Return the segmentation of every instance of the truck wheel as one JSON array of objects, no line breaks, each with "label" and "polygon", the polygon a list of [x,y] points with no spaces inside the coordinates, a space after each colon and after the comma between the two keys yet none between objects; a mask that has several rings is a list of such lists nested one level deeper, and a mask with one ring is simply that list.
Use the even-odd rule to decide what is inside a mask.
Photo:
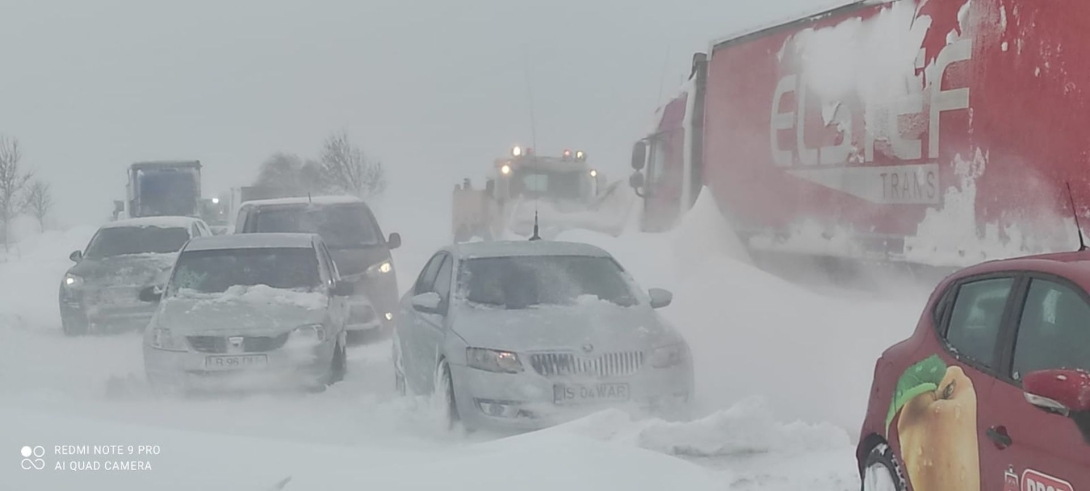
[{"label": "truck wheel", "polygon": [[906,491],[906,484],[900,466],[892,450],[885,442],[875,446],[868,455],[864,464],[861,487],[862,491]]}]

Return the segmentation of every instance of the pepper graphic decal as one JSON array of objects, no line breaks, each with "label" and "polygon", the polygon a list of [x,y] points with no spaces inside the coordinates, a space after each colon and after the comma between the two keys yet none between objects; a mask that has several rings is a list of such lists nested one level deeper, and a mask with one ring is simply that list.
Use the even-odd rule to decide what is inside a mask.
[{"label": "pepper graphic decal", "polygon": [[900,413],[897,428],[901,456],[910,483],[915,491],[980,491],[979,453],[976,431],[976,394],[972,382],[958,366],[948,366],[937,356],[931,356],[908,368],[899,379],[887,417],[886,425],[887,437],[892,420]]}]

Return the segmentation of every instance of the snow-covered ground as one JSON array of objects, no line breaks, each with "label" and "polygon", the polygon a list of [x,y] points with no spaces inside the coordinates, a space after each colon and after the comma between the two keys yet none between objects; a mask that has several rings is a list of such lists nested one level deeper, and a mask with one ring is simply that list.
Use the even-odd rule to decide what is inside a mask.
[{"label": "snow-covered ground", "polygon": [[[347,381],[319,394],[274,394],[183,400],[153,399],[143,389],[139,335],[66,339],[60,332],[56,293],[71,251],[84,247],[94,227],[84,227],[27,238],[0,263],[0,456],[0,489],[27,490],[217,489],[266,490],[290,476],[284,489],[481,489],[489,485],[526,489],[849,490],[858,488],[853,452],[875,359],[887,345],[910,334],[928,291],[920,287],[889,288],[878,292],[858,292],[793,285],[750,266],[710,203],[702,199],[676,232],[660,235],[629,234],[616,238],[583,231],[564,232],[559,239],[592,242],[614,253],[644,287],[665,287],[675,292],[674,304],[662,311],[685,335],[692,347],[697,371],[697,419],[685,423],[640,419],[618,411],[606,411],[552,429],[516,436],[453,433],[441,427],[428,400],[394,396],[388,343],[351,349]],[[401,232],[406,244],[394,253],[400,287],[409,286],[430,254],[450,237],[445,215],[387,203],[377,208],[387,232]],[[59,445],[159,446],[157,455],[55,455]],[[53,470],[57,463],[147,460],[151,470]],[[21,470],[19,452],[24,446],[43,447],[45,470]]]}]

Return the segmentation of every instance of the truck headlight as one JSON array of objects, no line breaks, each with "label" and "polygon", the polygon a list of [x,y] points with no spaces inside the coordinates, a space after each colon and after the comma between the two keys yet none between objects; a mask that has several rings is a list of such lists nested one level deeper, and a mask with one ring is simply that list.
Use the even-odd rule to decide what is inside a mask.
[{"label": "truck headlight", "polygon": [[71,274],[66,274],[64,278],[63,283],[66,288],[77,288],[83,285],[83,278],[79,276]]},{"label": "truck headlight", "polygon": [[467,348],[466,355],[468,366],[481,370],[500,373],[520,373],[523,369],[516,353],[505,351],[494,350],[481,348]]},{"label": "truck headlight", "polygon": [[679,365],[688,358],[688,350],[685,345],[680,344],[657,348],[652,353],[650,360],[652,367],[657,368],[667,368]]},{"label": "truck headlight", "polygon": [[169,329],[159,328],[153,328],[150,333],[149,338],[149,343],[151,347],[161,350],[170,351],[187,352],[188,348],[184,340],[180,337],[174,335]]}]

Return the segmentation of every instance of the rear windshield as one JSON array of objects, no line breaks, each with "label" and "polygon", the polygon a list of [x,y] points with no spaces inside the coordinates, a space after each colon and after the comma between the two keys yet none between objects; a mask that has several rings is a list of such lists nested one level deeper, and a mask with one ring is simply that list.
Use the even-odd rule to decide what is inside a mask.
[{"label": "rear windshield", "polygon": [[100,229],[92,239],[84,256],[90,259],[99,259],[127,255],[159,253],[177,253],[190,237],[187,228],[146,226],[147,227],[113,227]]},{"label": "rear windshield", "polygon": [[458,297],[469,304],[510,309],[526,309],[534,306],[555,305],[575,305],[585,301],[604,301],[623,306],[631,306],[639,303],[623,271],[615,261],[607,257],[571,256],[534,256],[530,257],[505,257],[469,259],[460,264],[458,280]]},{"label": "rear windshield", "polygon": [[245,286],[264,285],[275,288],[311,291],[320,285],[320,280],[316,255],[313,250],[301,248],[257,248],[253,249],[231,249],[184,252],[179,256],[170,285],[170,290],[175,293],[183,288],[203,293],[221,293],[233,286]]},{"label": "rear windshield", "polygon": [[382,237],[367,208],[359,205],[351,206],[327,206],[270,208],[258,210],[255,216],[255,224],[251,227],[247,227],[246,232],[271,233],[314,233],[322,237],[329,248],[340,249],[380,245]]}]

